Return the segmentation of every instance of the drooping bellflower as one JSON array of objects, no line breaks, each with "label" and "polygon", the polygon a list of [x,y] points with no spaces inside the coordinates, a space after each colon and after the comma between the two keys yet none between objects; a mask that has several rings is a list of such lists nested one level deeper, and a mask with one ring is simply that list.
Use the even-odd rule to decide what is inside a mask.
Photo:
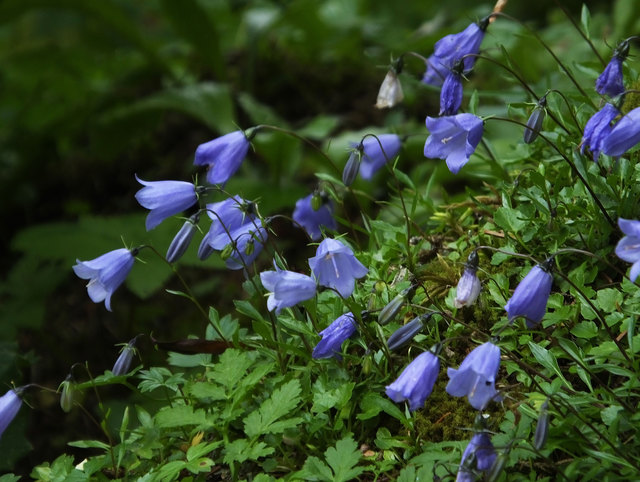
[{"label": "drooping bellflower", "polygon": [[457,397],[468,396],[469,402],[476,410],[483,410],[489,402],[499,395],[494,386],[500,363],[500,349],[494,344],[488,342],[475,348],[463,361],[458,369],[448,368],[447,373],[450,379],[446,389],[447,393]]},{"label": "drooping bellflower", "polygon": [[[594,114],[586,123],[581,144],[581,151],[582,155],[587,147],[591,152],[593,160],[597,161],[601,152],[604,151],[604,143],[612,132],[613,127],[611,125],[612,121],[621,113],[614,105],[607,103],[602,109]],[[618,131],[617,139],[626,139],[626,132]],[[608,144],[608,151],[611,151],[612,144]],[[608,152],[604,152],[609,155],[616,155]]]},{"label": "drooping bellflower", "polygon": [[[427,69],[422,81],[425,83],[436,86],[441,86],[454,64],[456,60],[460,59],[469,54],[478,54],[490,17],[486,17],[477,24],[475,23],[470,24],[465,30],[456,34],[451,34],[444,37],[434,44],[434,52],[427,60]],[[470,70],[474,65],[476,58],[471,55],[468,57],[464,58],[464,71]]]},{"label": "drooping bellflower", "polygon": [[399,136],[395,134],[383,134],[375,137],[370,136],[364,139],[362,143],[364,149],[359,171],[362,178],[369,181],[377,171],[385,165],[387,161],[396,157],[401,148],[401,140]]},{"label": "drooping bellflower", "polygon": [[233,230],[254,219],[255,209],[254,203],[245,200],[239,196],[232,196],[223,201],[206,205],[207,213],[212,220],[208,235],[209,242],[214,249],[219,250],[223,248],[228,242],[228,233]]},{"label": "drooping bellflower", "polygon": [[89,296],[94,303],[98,303],[104,301],[106,309],[111,311],[111,297],[115,290],[124,282],[132,267],[138,251],[137,249],[131,250],[122,248],[107,253],[99,257],[89,261],[84,261],[77,260],[77,264],[72,267],[77,276],[82,279],[88,279],[87,289]]},{"label": "drooping bellflower", "polygon": [[548,258],[544,263],[534,266],[521,282],[517,286],[513,294],[505,306],[510,322],[519,317],[525,317],[527,327],[531,328],[537,325],[541,321],[544,316],[553,281],[551,270],[553,262],[553,258]]},{"label": "drooping bellflower", "polygon": [[3,433],[16,416],[22,404],[22,400],[19,395],[21,388],[16,389],[11,389],[0,398],[0,438]]},{"label": "drooping bellflower", "polygon": [[398,77],[399,71],[391,67],[387,73],[380,87],[377,97],[375,107],[379,109],[391,108],[403,101],[404,96],[401,84]]},{"label": "drooping bellflower", "polygon": [[442,86],[440,97],[440,116],[449,116],[457,114],[463,99],[462,74],[464,65],[462,60],[457,60],[451,70],[447,75]]},{"label": "drooping bellflower", "polygon": [[206,178],[210,184],[225,184],[232,175],[238,170],[247,154],[250,144],[248,137],[242,129],[222,136],[200,145],[196,150],[194,164],[198,166],[208,166]]},{"label": "drooping bellflower", "polygon": [[632,110],[625,115],[611,128],[609,128],[608,135],[603,137],[600,145],[602,152],[609,156],[616,157],[621,156],[640,142],[640,107]]},{"label": "drooping bellflower", "polygon": [[[292,217],[294,221],[304,229],[313,241],[317,241],[322,238],[322,227],[331,230],[337,230],[337,224],[333,216],[334,206],[332,201],[326,197],[326,193],[311,194],[297,201],[295,207]],[[321,197],[321,204],[316,210],[312,204],[312,201],[317,194]]]},{"label": "drooping bellflower", "polygon": [[483,431],[474,433],[462,456],[456,481],[472,481],[476,479],[473,473],[474,470],[487,471],[492,467],[497,457],[494,447],[487,432]]},{"label": "drooping bellflower", "polygon": [[309,262],[313,275],[320,285],[334,289],[344,298],[349,297],[353,292],[355,285],[355,280],[364,276],[368,273],[368,269],[357,260],[352,250],[341,242],[335,239],[327,238],[321,242],[317,249],[315,257],[309,258]]},{"label": "drooping bellflower", "polygon": [[199,219],[199,212],[187,219],[172,241],[168,249],[166,256],[166,260],[170,263],[174,263],[182,257],[186,251],[195,233]]},{"label": "drooping bellflower", "polygon": [[469,256],[462,275],[456,288],[456,297],[454,301],[454,307],[459,308],[466,306],[470,306],[474,304],[481,290],[481,284],[477,276],[479,258],[475,249]]},{"label": "drooping bellflower", "polygon": [[334,321],[324,330],[319,333],[322,338],[313,351],[311,356],[315,359],[319,359],[335,357],[339,357],[342,343],[354,334],[357,328],[353,314],[349,312],[339,317]]},{"label": "drooping bellflower", "polygon": [[625,235],[618,243],[615,249],[615,254],[621,259],[627,262],[633,263],[630,272],[629,277],[633,283],[640,273],[640,221],[618,218],[618,226]]},{"label": "drooping bellflower", "polygon": [[267,301],[267,306],[270,311],[274,310],[278,315],[283,308],[290,307],[315,296],[316,292],[316,282],[309,276],[299,273],[283,270],[277,270],[275,271],[265,271],[260,273],[260,279],[264,287],[270,294]]},{"label": "drooping bellflower", "polygon": [[227,237],[227,245],[231,247],[231,254],[226,260],[226,267],[233,270],[238,270],[248,266],[256,259],[262,250],[264,244],[267,240],[268,234],[259,218],[255,218],[251,222],[247,222],[230,233],[230,237],[224,233]]},{"label": "drooping bellflower", "polygon": [[386,393],[394,402],[399,403],[406,400],[409,400],[409,410],[414,411],[423,407],[426,399],[431,394],[439,372],[440,365],[438,357],[431,352],[428,351],[421,354],[408,365],[394,382],[386,387]]},{"label": "drooping bellflower", "polygon": [[629,41],[624,39],[616,48],[610,61],[596,81],[596,91],[600,94],[615,97],[621,94],[625,91],[622,66],[624,61],[629,53]]},{"label": "drooping bellflower", "polygon": [[455,175],[467,163],[482,138],[483,130],[483,120],[472,114],[464,113],[455,115],[435,118],[426,117],[426,126],[430,133],[425,143],[424,152],[425,157],[445,159],[449,170]]},{"label": "drooping bellflower", "polygon": [[167,218],[179,213],[192,206],[197,202],[197,197],[199,190],[193,183],[178,181],[162,181],[148,182],[141,179],[136,176],[136,180],[145,187],[141,189],[136,193],[135,197],[139,204],[144,207],[151,210],[146,219],[146,229],[148,231],[154,228]]}]

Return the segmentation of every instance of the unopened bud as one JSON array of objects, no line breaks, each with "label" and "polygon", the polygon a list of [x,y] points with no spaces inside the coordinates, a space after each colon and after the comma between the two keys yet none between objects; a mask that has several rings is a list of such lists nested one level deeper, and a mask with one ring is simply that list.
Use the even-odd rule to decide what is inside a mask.
[{"label": "unopened bud", "polygon": [[214,251],[213,247],[210,246],[209,241],[209,232],[203,238],[198,249],[197,257],[202,261],[203,261],[209,258]]},{"label": "unopened bud", "polygon": [[524,131],[524,137],[523,139],[526,144],[530,144],[537,138],[540,133],[546,113],[546,96],[543,96],[538,102],[527,122],[527,126]]},{"label": "unopened bud", "polygon": [[426,315],[422,315],[415,318],[408,323],[401,327],[392,334],[387,341],[387,344],[390,351],[395,351],[411,341],[412,338],[422,330],[423,326],[423,322],[432,316],[430,313]]},{"label": "unopened bud", "polygon": [[317,192],[314,192],[311,198],[311,206],[313,210],[313,211],[317,211],[321,208],[323,204],[323,200],[321,195]]},{"label": "unopened bud", "polygon": [[70,373],[57,389],[61,390],[60,401],[60,405],[62,409],[65,413],[69,413],[72,409],[74,404],[74,400],[76,393],[76,383],[72,375]]},{"label": "unopened bud", "polygon": [[129,372],[132,362],[134,356],[136,352],[135,344],[137,340],[137,337],[131,340],[130,340],[128,344],[122,348],[121,352],[112,369],[112,373],[117,376],[123,375]]},{"label": "unopened bud", "polygon": [[342,180],[344,185],[348,187],[352,185],[356,178],[359,172],[362,154],[362,143],[356,149],[352,151],[349,157],[342,174]]},{"label": "unopened bud", "polygon": [[234,248],[232,243],[230,243],[225,246],[223,250],[221,251],[220,256],[222,260],[226,260],[229,259],[233,252]]},{"label": "unopened bud", "polygon": [[548,433],[549,422],[548,405],[548,400],[545,400],[541,407],[541,410],[538,419],[534,436],[534,447],[538,450],[542,449],[547,439]]},{"label": "unopened bud", "polygon": [[378,323],[381,325],[385,325],[394,319],[404,305],[410,293],[411,293],[415,287],[411,286],[399,294],[390,301],[380,312],[378,318]]},{"label": "unopened bud", "polygon": [[186,251],[194,235],[199,218],[199,213],[196,213],[185,222],[180,230],[176,235],[171,243],[167,252],[166,258],[169,263],[172,263],[180,259]]},{"label": "unopened bud", "polygon": [[253,239],[252,239],[248,241],[245,246],[244,253],[248,256],[252,254],[254,252],[255,248],[255,243]]}]

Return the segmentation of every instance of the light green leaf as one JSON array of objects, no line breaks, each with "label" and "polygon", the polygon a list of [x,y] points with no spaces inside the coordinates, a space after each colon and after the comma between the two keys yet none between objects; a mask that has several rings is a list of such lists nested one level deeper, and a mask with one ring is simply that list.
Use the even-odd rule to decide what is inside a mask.
[{"label": "light green leaf", "polygon": [[300,400],[301,387],[300,383],[297,379],[293,379],[274,390],[270,397],[262,403],[259,409],[249,414],[246,419],[244,425],[245,433],[252,438],[269,433],[278,433],[287,428],[291,428],[302,420],[297,418],[277,422],[277,420],[291,413],[296,407]]}]

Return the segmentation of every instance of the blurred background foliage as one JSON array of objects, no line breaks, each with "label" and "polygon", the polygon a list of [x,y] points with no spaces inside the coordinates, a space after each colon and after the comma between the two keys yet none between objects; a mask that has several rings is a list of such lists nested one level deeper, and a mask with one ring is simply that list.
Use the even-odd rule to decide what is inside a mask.
[{"label": "blurred background foliage", "polygon": [[[152,0],[137,2],[123,0],[1,0],[0,5],[0,209],[2,218],[0,304],[0,379],[6,386],[34,382],[57,388],[73,363],[87,361],[95,374],[113,366],[119,344],[143,332],[168,340],[203,331],[194,309],[184,299],[167,295],[161,288],[178,288],[166,266],[147,253],[115,296],[113,314],[88,299],[84,285],[69,269],[76,259],[90,259],[123,245],[151,243],[163,253],[182,221],[169,220],[150,233],[144,231],[145,212],[135,201],[135,173],[145,180],[193,179],[193,156],[196,146],[226,132],[263,123],[293,130],[323,147],[340,169],[346,159],[346,147],[367,132],[413,132],[401,155],[400,166],[415,182],[426,179],[444,163],[423,159],[424,117],[437,113],[438,94],[419,82],[425,65],[408,56],[402,79],[407,101],[403,110],[379,111],[372,106],[391,57],[412,50],[427,56],[440,36],[458,31],[491,11],[492,3],[461,0],[406,2],[379,0],[296,0],[292,1]],[[277,132],[265,132],[255,139],[255,149],[226,190],[259,201],[262,214],[291,213],[295,201],[314,188],[316,171],[340,176],[325,159],[300,141]],[[62,414],[55,395],[44,393],[32,400],[35,410],[24,410],[0,441],[0,470],[26,468],[62,453],[67,442],[94,430],[79,413]],[[553,0],[539,0],[534,7],[524,2],[511,2],[504,11],[538,30],[568,64],[582,62],[577,74],[591,85],[601,65]],[[564,81],[555,63],[519,24],[500,19],[490,29],[482,51],[499,57],[498,42],[508,48],[513,64],[541,92]],[[242,298],[242,273],[227,271],[219,258],[200,263],[191,249],[180,269],[201,299],[224,313],[233,309],[232,299]],[[590,1],[592,38],[605,58],[619,38],[640,31],[640,3],[634,0]],[[483,114],[504,112],[507,101],[527,100],[514,80],[490,64],[479,62],[473,79],[483,83]],[[295,247],[304,246],[305,237],[282,221],[274,226],[293,269],[306,263]],[[446,196],[464,193],[467,179],[463,173],[453,183],[447,174]],[[503,124],[490,126],[492,140],[496,146],[513,135]],[[385,196],[384,179],[378,178],[365,188],[375,197]],[[566,1],[563,5],[579,23],[582,2]],[[142,347],[145,364],[156,357],[149,344]],[[117,411],[119,392],[113,391],[107,400]],[[277,187],[264,192],[265,180]],[[352,205],[351,217],[360,217]]]}]

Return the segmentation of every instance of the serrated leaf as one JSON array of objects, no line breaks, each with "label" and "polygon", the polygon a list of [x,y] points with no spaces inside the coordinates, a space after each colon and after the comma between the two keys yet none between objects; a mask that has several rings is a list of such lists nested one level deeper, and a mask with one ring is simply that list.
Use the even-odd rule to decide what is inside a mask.
[{"label": "serrated leaf", "polygon": [[274,447],[269,447],[263,442],[259,442],[251,445],[247,439],[238,439],[227,445],[225,450],[225,454],[223,459],[224,463],[229,464],[236,462],[244,462],[247,460],[257,460],[262,457],[272,454],[274,451]]},{"label": "serrated leaf", "polygon": [[193,405],[184,406],[165,407],[155,415],[155,421],[157,426],[163,428],[179,427],[191,425],[204,425],[206,422],[206,416],[204,410],[200,409],[194,411]]},{"label": "serrated leaf", "polygon": [[278,433],[299,423],[301,419],[290,419],[286,421],[276,422],[281,418],[291,413],[296,407],[300,400],[301,387],[300,383],[297,379],[293,379],[283,385],[272,393],[271,397],[265,400],[257,410],[249,414],[245,420],[244,426],[245,432],[250,438],[269,433]]},{"label": "serrated leaf", "polygon": [[333,475],[330,468],[323,462],[319,458],[314,456],[309,456],[306,460],[302,470],[295,475],[303,480],[314,481],[333,481]]},{"label": "serrated leaf", "polygon": [[247,354],[236,349],[229,349],[222,354],[208,376],[210,380],[226,387],[228,392],[233,387],[240,382],[249,368],[253,363]]},{"label": "serrated leaf", "polygon": [[345,482],[356,477],[364,471],[365,467],[356,467],[361,458],[361,454],[355,441],[350,437],[347,437],[337,442],[335,447],[329,447],[325,453],[327,462],[334,472],[334,476],[333,480],[337,482]]}]

